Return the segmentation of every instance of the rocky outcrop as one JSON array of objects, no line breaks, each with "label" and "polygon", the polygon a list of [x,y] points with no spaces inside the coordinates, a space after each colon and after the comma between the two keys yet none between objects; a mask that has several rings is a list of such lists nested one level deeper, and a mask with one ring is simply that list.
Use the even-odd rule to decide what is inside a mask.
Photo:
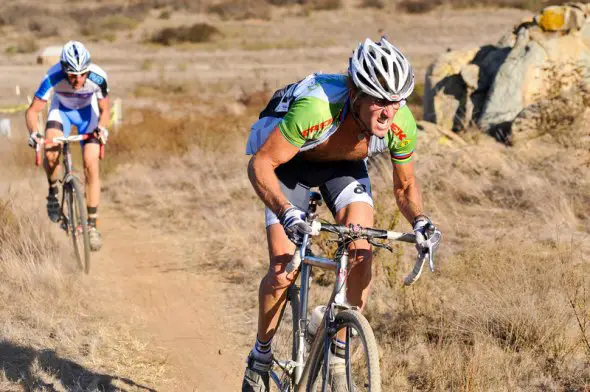
[{"label": "rocky outcrop", "polygon": [[[435,123],[447,129],[458,131],[471,124],[477,124],[481,129],[501,136],[510,132],[512,121],[527,107],[556,94],[549,89],[564,88],[579,82],[569,74],[561,71],[570,67],[581,70],[586,83],[590,83],[590,4],[571,3],[566,5],[547,7],[531,19],[520,24],[497,44],[465,51],[449,52],[442,55],[428,68],[425,83],[424,119]],[[555,83],[558,76],[559,82]]]}]

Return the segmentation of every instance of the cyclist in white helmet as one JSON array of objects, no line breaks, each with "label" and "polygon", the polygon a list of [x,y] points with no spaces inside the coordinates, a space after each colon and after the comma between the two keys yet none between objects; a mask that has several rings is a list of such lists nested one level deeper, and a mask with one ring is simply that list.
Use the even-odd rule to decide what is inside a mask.
[{"label": "cyclist in white helmet", "polygon": [[[373,226],[373,200],[365,158],[380,152],[389,151],[392,163],[393,191],[399,209],[415,230],[425,234],[433,224],[424,212],[420,190],[414,174],[413,154],[416,146],[417,128],[413,115],[405,104],[414,87],[414,75],[408,59],[384,37],[378,43],[367,39],[351,55],[347,75],[327,74],[313,74],[276,92],[251,129],[245,153],[252,155],[248,168],[248,175],[255,190],[266,206],[266,227],[270,258],[270,266],[260,285],[257,340],[249,354],[242,386],[242,392],[267,391],[272,353],[272,340],[285,299],[285,290],[296,277],[285,272],[285,267],[291,259],[296,245],[311,229],[304,219],[304,212],[307,208],[310,187],[318,187],[337,223]],[[350,245],[356,250],[350,254],[356,256],[348,281],[347,299],[353,305],[364,308],[369,292],[372,256],[371,246],[365,239]],[[343,345],[338,345],[338,334],[330,368],[333,392],[346,391]]]},{"label": "cyclist in white helmet", "polygon": [[[110,107],[108,96],[107,74],[98,66],[92,63],[90,54],[83,44],[77,41],[69,41],[63,47],[60,58],[60,62],[49,68],[26,112],[26,123],[30,136],[27,143],[34,149],[42,136],[38,128],[38,115],[44,108],[53,90],[54,95],[49,109],[44,138],[52,138],[70,134],[72,125],[76,126],[78,134],[94,133],[95,137],[82,142],[83,156],[87,187],[86,191],[90,242],[91,250],[99,250],[103,244],[97,228],[97,214],[100,195],[99,164],[100,143],[106,143],[108,136],[107,126],[110,119]],[[46,145],[44,165],[50,187],[47,198],[47,210],[49,218],[55,222],[60,218],[60,210],[57,183],[59,172],[59,163],[60,145]]]}]

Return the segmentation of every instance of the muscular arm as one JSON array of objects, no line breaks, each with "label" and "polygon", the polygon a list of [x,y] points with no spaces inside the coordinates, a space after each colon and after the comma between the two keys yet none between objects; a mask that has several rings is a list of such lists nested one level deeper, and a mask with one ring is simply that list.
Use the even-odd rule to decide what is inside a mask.
[{"label": "muscular arm", "polygon": [[414,174],[414,166],[413,162],[407,162],[409,163],[399,164],[393,163],[393,175],[394,193],[397,204],[401,212],[408,221],[412,222],[415,217],[423,213],[423,206],[421,193]]},{"label": "muscular arm", "polygon": [[30,105],[25,114],[26,124],[29,134],[39,131],[38,126],[38,118],[40,112],[42,111],[46,104],[46,101],[42,100],[37,97],[34,97]]},{"label": "muscular arm", "polygon": [[110,121],[110,104],[109,99],[106,97],[102,99],[98,99],[97,104],[98,102],[99,112],[100,112],[98,125],[105,128],[107,127]]},{"label": "muscular arm", "polygon": [[281,191],[279,181],[275,173],[275,169],[280,165],[292,159],[300,149],[289,143],[281,133],[279,129],[275,128],[260,149],[252,157],[249,162],[248,169],[248,175],[254,189],[266,206],[278,216],[282,209],[290,203]]}]

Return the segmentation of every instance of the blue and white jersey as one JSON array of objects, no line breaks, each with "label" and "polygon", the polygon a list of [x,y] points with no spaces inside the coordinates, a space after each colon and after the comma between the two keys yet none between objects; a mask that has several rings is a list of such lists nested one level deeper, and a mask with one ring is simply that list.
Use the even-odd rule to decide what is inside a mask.
[{"label": "blue and white jersey", "polygon": [[106,98],[108,94],[107,75],[105,71],[95,64],[91,64],[89,68],[89,73],[84,86],[77,90],[73,89],[68,81],[66,76],[61,67],[59,62],[50,68],[44,78],[35,94],[37,98],[47,101],[52,90],[54,91],[54,100],[58,100],[64,107],[77,110],[85,107],[91,104],[94,99],[101,99]]}]

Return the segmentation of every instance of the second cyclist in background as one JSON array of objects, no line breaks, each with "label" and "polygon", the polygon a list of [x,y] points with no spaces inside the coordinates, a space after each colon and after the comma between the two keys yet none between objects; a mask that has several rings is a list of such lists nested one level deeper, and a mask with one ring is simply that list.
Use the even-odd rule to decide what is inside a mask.
[{"label": "second cyclist in background", "polygon": [[[34,148],[42,137],[38,128],[38,116],[45,106],[53,90],[54,95],[49,109],[44,138],[49,139],[70,134],[72,125],[76,126],[79,134],[94,133],[95,137],[82,142],[83,159],[86,181],[86,200],[89,226],[90,248],[95,251],[102,247],[102,240],[97,228],[98,207],[100,196],[99,161],[100,143],[106,143],[108,136],[107,126],[110,119],[110,106],[108,96],[107,74],[98,66],[92,63],[90,53],[81,42],[69,41],[63,47],[59,62],[49,69],[35,94],[34,98],[26,112],[26,123],[29,133],[28,144]],[[47,198],[47,212],[50,219],[55,222],[60,219],[60,209],[57,184],[60,163],[59,158],[61,147],[57,145],[46,145],[44,165],[49,184],[49,190]]]}]

